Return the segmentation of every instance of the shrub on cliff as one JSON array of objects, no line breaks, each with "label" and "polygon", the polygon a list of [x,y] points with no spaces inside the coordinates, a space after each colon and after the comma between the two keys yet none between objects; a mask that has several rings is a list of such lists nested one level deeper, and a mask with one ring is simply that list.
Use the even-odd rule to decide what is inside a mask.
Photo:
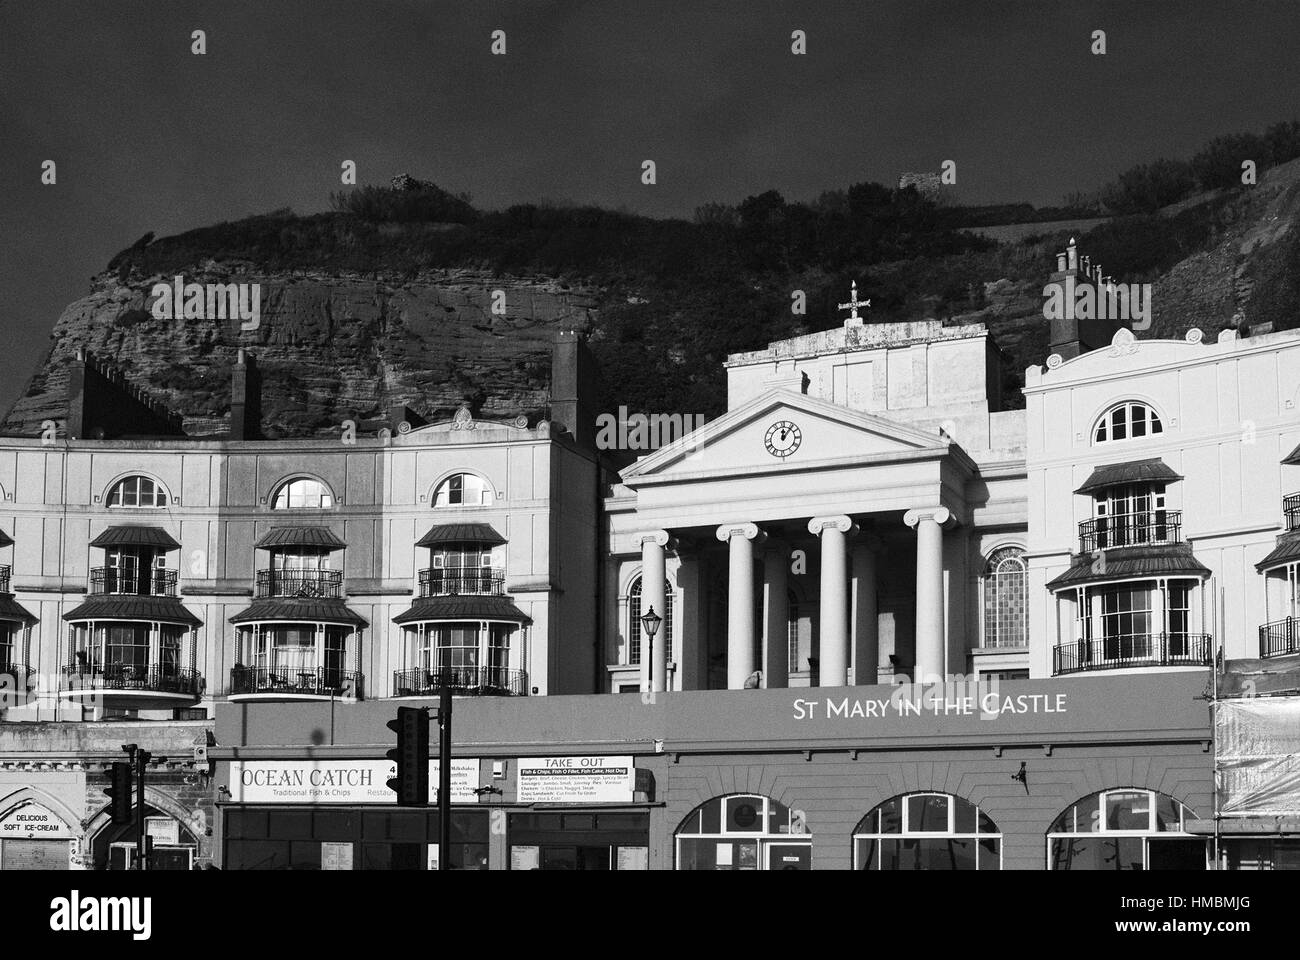
[{"label": "shrub on cliff", "polygon": [[336,211],[351,214],[367,221],[408,223],[417,222],[470,223],[477,219],[479,214],[464,195],[456,196],[431,183],[414,181],[415,186],[406,189],[365,186],[352,191],[331,194],[331,204]]}]

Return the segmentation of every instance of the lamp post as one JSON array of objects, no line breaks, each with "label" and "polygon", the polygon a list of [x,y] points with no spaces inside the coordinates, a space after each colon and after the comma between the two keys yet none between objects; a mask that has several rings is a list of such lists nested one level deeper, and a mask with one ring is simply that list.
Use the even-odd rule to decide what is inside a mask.
[{"label": "lamp post", "polygon": [[646,672],[648,677],[647,690],[653,690],[654,677],[653,640],[662,621],[661,617],[656,614],[652,604],[640,620],[647,637],[646,648],[644,652],[645,662],[647,666]]}]

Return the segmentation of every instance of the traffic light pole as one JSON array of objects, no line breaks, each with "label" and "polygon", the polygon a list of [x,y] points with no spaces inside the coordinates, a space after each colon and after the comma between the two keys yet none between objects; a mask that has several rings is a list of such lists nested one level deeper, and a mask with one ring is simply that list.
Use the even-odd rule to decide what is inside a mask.
[{"label": "traffic light pole", "polygon": [[135,819],[136,843],[136,869],[142,871],[148,869],[146,854],[144,814],[145,800],[145,767],[152,755],[146,750],[136,750],[134,754],[136,765],[136,796]]},{"label": "traffic light pole", "polygon": [[439,870],[449,870],[450,847],[451,795],[452,698],[451,693],[451,676],[444,675],[441,685],[438,719],[440,730],[439,753],[439,789],[438,794],[439,816]]}]

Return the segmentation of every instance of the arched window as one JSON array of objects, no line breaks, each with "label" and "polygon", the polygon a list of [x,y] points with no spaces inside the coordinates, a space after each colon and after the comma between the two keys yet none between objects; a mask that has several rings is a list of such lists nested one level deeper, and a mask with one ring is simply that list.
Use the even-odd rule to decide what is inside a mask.
[{"label": "arched window", "polygon": [[1007,647],[1021,647],[1027,645],[1027,569],[1022,548],[1010,546],[998,549],[990,556],[981,580],[982,606],[982,646],[986,648]]},{"label": "arched window", "polygon": [[1163,433],[1163,425],[1159,416],[1153,408],[1142,402],[1126,401],[1111,408],[1099,419],[1094,429],[1094,443],[1100,443],[1139,438]]},{"label": "arched window", "polygon": [[485,480],[474,474],[468,473],[458,473],[444,479],[435,490],[434,508],[457,506],[487,505],[492,503],[492,491],[490,486]]},{"label": "arched window", "polygon": [[1173,798],[1152,790],[1125,788],[1104,791],[1087,796],[1068,807],[1052,824],[1048,832],[1048,868],[1058,870],[1141,870],[1171,868],[1205,869],[1206,845],[1204,839],[1193,837],[1185,832],[1186,821],[1196,816],[1191,810]]},{"label": "arched window", "polygon": [[333,497],[331,491],[320,481],[307,477],[297,477],[284,482],[277,490],[273,500],[273,509],[314,509],[329,508],[333,506]]},{"label": "arched window", "polygon": [[974,804],[959,797],[942,793],[914,793],[895,797],[878,806],[859,822],[854,832],[854,867],[861,870],[1001,870],[1001,833],[995,823]]},{"label": "arched window", "polygon": [[113,485],[108,494],[107,503],[108,507],[149,508],[158,508],[165,507],[167,503],[167,496],[163,487],[149,477],[137,475],[124,478]]},{"label": "arched window", "polygon": [[[640,621],[642,613],[642,579],[639,575],[630,586],[628,596],[628,663],[634,665],[641,664],[641,652],[644,629]],[[672,660],[673,620],[673,591],[671,585],[665,579],[665,609],[656,611],[663,619],[654,643],[666,643],[667,659]]]},{"label": "arched window", "polygon": [[775,800],[760,795],[730,795],[714,798],[699,806],[683,820],[675,834],[677,851],[676,864],[678,870],[806,870],[811,868],[811,840],[801,815]]}]

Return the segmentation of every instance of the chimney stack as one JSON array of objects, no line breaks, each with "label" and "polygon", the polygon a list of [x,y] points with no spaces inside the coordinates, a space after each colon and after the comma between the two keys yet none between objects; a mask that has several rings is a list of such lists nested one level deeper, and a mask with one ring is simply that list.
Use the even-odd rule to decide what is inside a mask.
[{"label": "chimney stack", "polygon": [[[1050,318],[1049,354],[1057,354],[1067,360],[1110,344],[1115,334],[1125,324],[1115,319],[1082,318],[1061,316]],[[1098,295],[1115,282],[1112,277],[1104,277],[1101,265],[1092,263],[1090,255],[1080,257],[1075,238],[1072,237],[1066,250],[1056,255],[1056,270],[1049,279],[1049,285],[1061,286],[1064,299],[1073,302],[1075,290],[1081,285],[1093,284]]]},{"label": "chimney stack", "polygon": [[594,359],[586,343],[585,335],[577,330],[560,331],[553,345],[551,386],[550,417],[552,423],[561,426],[584,447],[595,448],[595,396],[597,385],[597,372]]},{"label": "chimney stack", "polygon": [[260,403],[261,381],[254,357],[243,348],[239,348],[232,374],[232,386],[229,440],[249,440],[260,439],[260,426],[261,412]]}]

